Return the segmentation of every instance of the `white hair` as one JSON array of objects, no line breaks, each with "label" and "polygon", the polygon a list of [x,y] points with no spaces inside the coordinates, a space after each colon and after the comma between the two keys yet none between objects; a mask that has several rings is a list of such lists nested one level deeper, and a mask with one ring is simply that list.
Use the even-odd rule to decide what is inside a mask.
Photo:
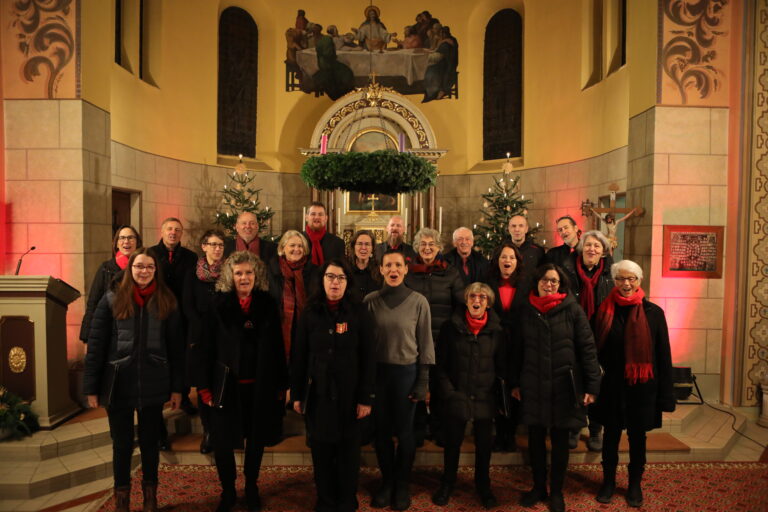
[{"label": "white hair", "polygon": [[621,270],[634,274],[639,280],[643,280],[643,270],[638,264],[633,261],[624,259],[616,263],[611,266],[611,276],[614,280],[616,276]]},{"label": "white hair", "polygon": [[600,242],[603,247],[603,253],[602,257],[606,257],[610,251],[610,244],[608,240],[604,234],[600,231],[596,230],[591,230],[582,234],[577,246],[578,253],[583,253],[583,246],[585,242],[588,237],[592,237],[596,239]]},{"label": "white hair", "polygon": [[438,248],[438,250],[442,250],[443,247],[440,238],[440,233],[436,230],[428,227],[424,227],[418,231],[414,237],[413,244],[414,248],[418,248],[420,244],[423,237],[432,238]]},{"label": "white hair", "polygon": [[454,230],[452,237],[453,241],[455,242],[458,236],[459,231],[464,230],[466,230],[470,232],[474,239],[474,234],[471,229],[468,228],[468,227],[462,226]]}]

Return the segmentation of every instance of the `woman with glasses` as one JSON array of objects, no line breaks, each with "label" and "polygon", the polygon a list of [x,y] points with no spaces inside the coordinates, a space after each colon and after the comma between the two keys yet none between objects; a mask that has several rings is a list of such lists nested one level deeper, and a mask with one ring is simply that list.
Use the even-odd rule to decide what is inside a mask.
[{"label": "woman with glasses", "polygon": [[[594,402],[600,387],[600,373],[592,331],[583,310],[569,291],[568,279],[560,267],[550,263],[540,266],[533,275],[535,289],[531,290],[527,303],[520,309],[517,327],[517,354],[512,359],[513,370],[510,377],[513,396],[521,401],[521,421],[528,427],[529,457],[533,475],[533,489],[523,494],[519,504],[530,508],[549,497],[549,510],[555,512],[566,510],[562,490],[569,456],[568,431],[585,427],[587,406]],[[546,479],[547,473],[545,438],[548,432],[551,442],[550,487],[548,496]]]},{"label": "woman with glasses", "polygon": [[217,511],[225,512],[233,509],[236,503],[236,467],[234,453],[240,439],[245,439],[244,454],[245,495],[247,511],[261,511],[261,500],[258,487],[260,468],[265,446],[273,446],[282,439],[282,425],[288,377],[277,306],[272,297],[266,292],[267,286],[263,262],[250,251],[240,251],[232,254],[223,264],[216,288],[219,293],[204,318],[199,340],[199,348],[193,352],[198,392],[204,403],[213,408],[211,416],[211,435],[214,451],[214,457],[222,491]]},{"label": "woman with glasses", "polygon": [[[226,237],[222,231],[215,229],[206,231],[201,237],[200,243],[203,254],[198,260],[193,272],[188,273],[184,289],[183,310],[188,326],[188,359],[190,363],[195,359],[191,352],[198,349],[199,345],[195,340],[195,336],[201,331],[202,319],[210,307],[215,296],[215,284],[220,276],[224,253]],[[210,408],[198,397],[198,403],[203,431],[203,435],[200,446],[200,452],[204,454],[210,453],[212,449],[210,434]],[[191,386],[197,386],[194,370],[189,364],[189,378]]]},{"label": "woman with glasses", "polygon": [[96,307],[106,292],[112,288],[113,283],[119,281],[131,255],[138,249],[143,247],[141,237],[135,227],[124,225],[118,228],[113,238],[112,247],[113,257],[103,262],[99,267],[92,281],[88,296],[85,313],[82,320],[79,338],[82,342],[87,342],[91,323]]},{"label": "woman with glasses", "polygon": [[157,511],[157,491],[161,419],[163,404],[170,399],[173,410],[179,406],[184,382],[184,341],[180,335],[180,321],[175,297],[162,281],[157,271],[157,256],[150,250],[142,248],[134,251],[129,259],[121,280],[114,291],[108,290],[96,308],[89,334],[84,377],[84,393],[87,397],[89,407],[106,407],[113,444],[113,464],[116,510],[126,512],[130,509],[130,476],[134,434],[134,413],[138,418],[138,433],[143,479],[144,511]]},{"label": "woman with glasses", "polygon": [[333,258],[320,267],[318,290],[309,300],[300,320],[292,352],[291,369],[291,395],[295,412],[305,415],[308,442],[311,448],[317,494],[316,512],[352,512],[358,509],[356,494],[360,466],[361,420],[370,414],[374,394],[375,372],[375,358],[372,336],[372,327],[367,308],[354,298],[354,291],[350,286],[351,269],[344,260]]},{"label": "woman with glasses", "polygon": [[381,276],[374,258],[375,242],[373,234],[367,230],[360,230],[354,234],[347,249],[347,259],[351,266],[352,273],[351,277],[352,281],[351,285],[356,291],[361,299],[371,292],[377,290],[381,287]]},{"label": "woman with glasses", "polygon": [[602,450],[603,482],[597,496],[599,502],[609,504],[616,487],[616,470],[618,463],[618,447],[622,430],[626,429],[629,442],[629,481],[625,500],[632,507],[640,507],[643,502],[641,483],[646,457],[646,432],[662,426],[662,411],[671,412],[675,410],[676,401],[673,392],[671,355],[667,325],[663,309],[647,300],[641,286],[643,272],[640,266],[629,260],[623,260],[610,267],[615,286],[596,314],[595,328],[599,360],[605,371],[598,400],[593,407],[592,414],[606,427]]},{"label": "woman with glasses", "polygon": [[492,447],[494,417],[497,409],[494,390],[497,377],[506,378],[506,338],[498,317],[492,309],[495,297],[488,285],[477,282],[469,285],[464,291],[465,307],[457,308],[450,319],[442,326],[436,348],[437,363],[434,370],[434,380],[442,398],[443,426],[445,435],[444,468],[440,487],[431,499],[436,505],[444,506],[448,503],[456,481],[459,459],[459,454],[467,423],[472,421],[475,444],[475,487],[481,503],[486,510],[497,507],[498,503],[491,489],[489,471]]}]

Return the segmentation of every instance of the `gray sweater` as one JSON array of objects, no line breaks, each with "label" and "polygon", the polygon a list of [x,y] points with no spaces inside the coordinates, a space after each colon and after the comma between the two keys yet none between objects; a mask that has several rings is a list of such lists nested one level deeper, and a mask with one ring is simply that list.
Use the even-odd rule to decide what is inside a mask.
[{"label": "gray sweater", "polygon": [[392,309],[386,304],[381,296],[381,291],[376,291],[367,295],[364,300],[373,316],[376,359],[379,363],[406,365],[417,363],[424,365],[430,365],[435,364],[435,354],[431,328],[431,316],[429,304],[424,296],[415,292],[410,293],[404,301]]}]

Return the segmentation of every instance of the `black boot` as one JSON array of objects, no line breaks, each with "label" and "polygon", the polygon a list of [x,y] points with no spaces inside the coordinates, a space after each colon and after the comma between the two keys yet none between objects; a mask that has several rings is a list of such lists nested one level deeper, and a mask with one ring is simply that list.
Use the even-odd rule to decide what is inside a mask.
[{"label": "black boot", "polygon": [[643,503],[643,498],[641,486],[642,475],[644,471],[644,466],[636,467],[630,466],[628,469],[629,473],[628,486],[626,496],[626,501],[630,507],[641,507]]},{"label": "black boot", "polygon": [[222,491],[220,501],[216,509],[216,512],[230,512],[235,506],[237,497],[236,496],[236,492],[233,484],[230,488],[229,486]]},{"label": "black boot", "polygon": [[207,454],[212,452],[213,448],[211,440],[210,432],[206,431],[203,434],[200,445],[200,454]]},{"label": "black boot", "polygon": [[573,449],[577,448],[580,435],[580,430],[576,430],[574,431],[570,431],[569,434],[569,449]]},{"label": "black boot", "polygon": [[554,494],[554,492],[550,495],[549,502],[549,512],[565,512],[566,509],[563,494],[559,492]]},{"label": "black boot", "polygon": [[258,485],[254,484],[250,485],[246,484],[245,490],[246,502],[248,512],[261,512],[261,502]]},{"label": "black boot", "polygon": [[616,488],[616,466],[603,463],[603,482],[596,497],[596,500],[601,503],[610,503]]},{"label": "black boot", "polygon": [[588,428],[589,432],[589,437],[587,441],[587,446],[589,451],[598,452],[602,450],[603,441],[602,430],[602,425],[593,423],[590,423]]},{"label": "black boot", "polygon": [[114,490],[115,512],[130,512],[130,495],[131,489],[130,485],[126,486],[116,487]]},{"label": "black boot", "polygon": [[411,498],[409,485],[409,481],[396,481],[394,491],[392,498],[391,507],[394,510],[403,511],[408,509],[411,504]]},{"label": "black boot", "polygon": [[488,488],[478,489],[478,495],[481,503],[484,508],[488,510],[498,507],[498,501],[489,486]]},{"label": "black boot", "polygon": [[523,493],[519,502],[522,507],[534,507],[539,502],[547,501],[548,496],[546,484],[546,467],[542,468],[533,468],[533,477],[534,483],[533,487],[530,491]]},{"label": "black boot", "polygon": [[447,505],[453,492],[454,488],[453,484],[441,483],[439,489],[434,493],[432,497],[432,501],[435,505],[442,506]]},{"label": "black boot", "polygon": [[393,488],[391,480],[384,479],[380,485],[379,489],[372,495],[371,506],[374,508],[383,508],[389,506],[392,500]]},{"label": "black boot", "polygon": [[157,493],[157,482],[142,482],[143,498],[143,512],[158,512]]}]

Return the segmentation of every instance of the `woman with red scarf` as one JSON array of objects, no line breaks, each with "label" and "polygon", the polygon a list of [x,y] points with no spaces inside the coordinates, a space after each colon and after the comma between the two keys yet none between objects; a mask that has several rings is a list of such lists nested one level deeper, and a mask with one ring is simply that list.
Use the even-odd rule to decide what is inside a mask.
[{"label": "woman with red scarf", "polygon": [[431,498],[437,506],[444,506],[449,502],[456,481],[460,451],[467,423],[472,420],[475,442],[475,488],[483,507],[489,509],[497,507],[498,503],[491,489],[489,473],[493,433],[493,421],[497,408],[494,386],[497,378],[506,378],[506,336],[498,317],[493,310],[494,294],[488,285],[477,282],[468,285],[464,292],[466,306],[456,309],[451,318],[442,326],[436,348],[435,384],[443,400],[443,426],[445,434],[444,469],[439,489]]},{"label": "woman with red scarf", "polygon": [[138,418],[138,434],[143,476],[142,484],[144,499],[143,511],[157,511],[157,491],[160,435],[163,404],[170,399],[173,409],[178,407],[184,382],[184,341],[180,335],[180,323],[176,300],[173,294],[164,284],[159,274],[156,255],[150,249],[137,249],[129,259],[123,277],[114,291],[107,291],[96,308],[89,334],[84,376],[84,393],[87,397],[89,407],[106,407],[113,446],[113,466],[115,497],[115,511],[126,512],[130,509],[130,476],[134,434],[134,413]]},{"label": "woman with red scarf", "polygon": [[141,237],[136,229],[132,226],[122,225],[115,232],[112,245],[112,252],[114,256],[100,265],[94,277],[88,293],[88,299],[85,312],[82,320],[79,338],[82,342],[87,342],[91,323],[96,307],[101,299],[107,291],[113,288],[114,284],[122,278],[122,272],[127,266],[130,256],[138,249],[143,247]]},{"label": "woman with red scarf", "polygon": [[[571,430],[583,428],[586,424],[586,411],[589,404],[593,403],[600,388],[600,373],[592,331],[583,310],[569,292],[568,278],[560,267],[550,263],[540,266],[532,276],[535,287],[528,296],[528,303],[521,307],[519,314],[516,355],[512,359],[513,370],[510,376],[513,397],[521,401],[521,421],[528,426],[529,457],[535,486],[521,497],[520,504],[525,507],[532,507],[538,502],[549,499],[549,510],[553,512],[565,512],[565,504],[562,491],[569,455],[568,437]],[[546,482],[547,471],[545,438],[548,430],[551,442],[550,488],[548,494]]]},{"label": "woman with red scarf", "polygon": [[667,325],[663,310],[646,299],[641,284],[643,272],[639,265],[629,260],[623,260],[611,266],[615,287],[596,313],[595,328],[599,360],[605,371],[599,397],[591,413],[606,427],[602,450],[603,482],[596,499],[602,503],[609,503],[616,487],[616,470],[618,462],[618,447],[622,429],[626,429],[630,448],[628,471],[629,479],[626,500],[631,507],[640,507],[643,501],[641,481],[646,459],[646,432],[662,426],[662,411],[674,412],[676,401],[673,393],[671,353]]},{"label": "woman with red scarf", "polygon": [[249,251],[240,251],[232,254],[224,263],[215,289],[220,293],[204,318],[199,340],[200,348],[192,352],[197,370],[198,393],[203,402],[213,408],[211,418],[211,435],[216,466],[222,489],[218,512],[226,512],[233,509],[236,503],[236,469],[234,451],[241,439],[245,439],[244,456],[245,494],[247,511],[261,511],[258,479],[265,446],[273,446],[281,440],[285,392],[288,386],[288,375],[276,303],[266,291],[267,285],[263,261]]},{"label": "woman with red scarf", "polygon": [[278,241],[277,257],[268,262],[269,293],[277,301],[280,317],[286,360],[290,357],[292,341],[295,336],[299,318],[305,307],[310,289],[317,267],[310,262],[310,248],[306,238],[297,231],[288,229]]}]

